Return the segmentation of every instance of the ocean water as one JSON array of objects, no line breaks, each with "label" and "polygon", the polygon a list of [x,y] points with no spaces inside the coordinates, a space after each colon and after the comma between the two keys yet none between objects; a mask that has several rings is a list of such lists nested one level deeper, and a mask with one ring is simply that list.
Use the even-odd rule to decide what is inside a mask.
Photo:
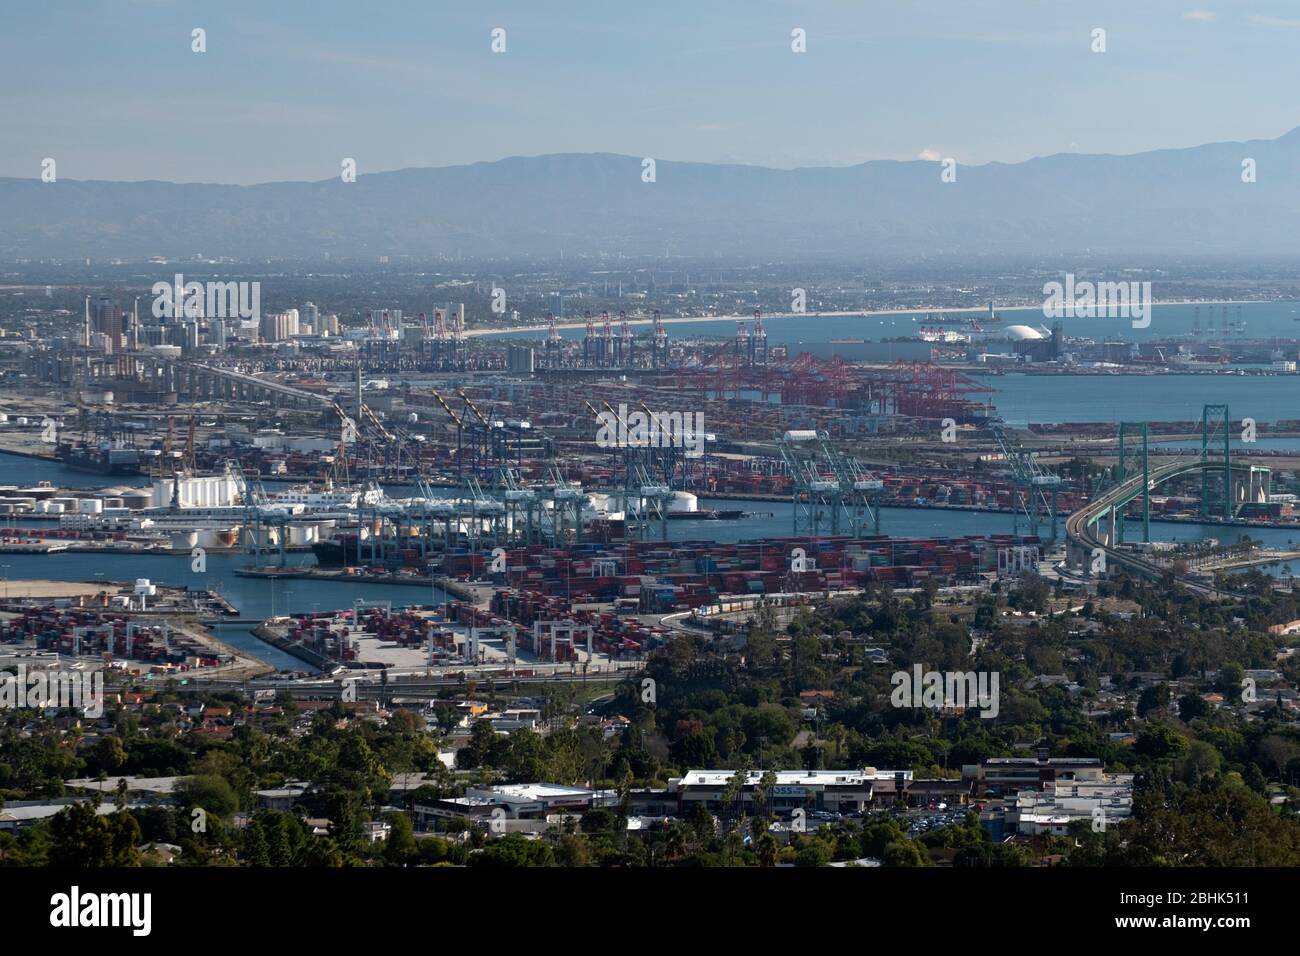
[{"label": "ocean water", "polygon": [[66,467],[61,462],[4,453],[0,453],[0,485],[15,485],[19,487],[32,487],[42,480],[48,480],[58,487],[79,489],[118,486],[142,487],[150,485],[149,479],[142,475],[122,475],[108,476],[74,470]]},{"label": "ocean water", "polygon": [[[1229,332],[1228,338],[1300,338],[1300,301],[1217,305],[1154,305],[1148,328],[1133,328],[1130,318],[1060,318],[1065,335],[1104,341],[1139,342],[1189,334],[1197,324],[1204,334],[1213,326],[1217,336],[1228,326],[1244,323],[1244,333]],[[769,345],[806,345],[829,344],[833,339],[856,338],[875,340],[912,334],[929,324],[924,314],[885,313],[876,315],[829,315],[774,316],[763,319]],[[670,323],[665,326],[669,339],[699,336],[733,338],[737,329],[733,320]],[[1041,308],[997,308],[1000,324],[985,327],[991,330],[1015,324],[1050,327],[1057,320],[1045,318]],[[545,328],[521,333],[509,333],[507,337],[541,339],[547,334]],[[583,328],[558,330],[564,338],[580,340],[586,333]],[[632,325],[637,340],[647,338],[651,325]],[[983,319],[983,313],[962,313],[963,318]],[[923,344],[926,358],[929,353],[929,344]],[[1152,291],[1159,298],[1158,285]],[[564,321],[576,321],[568,315]]]}]

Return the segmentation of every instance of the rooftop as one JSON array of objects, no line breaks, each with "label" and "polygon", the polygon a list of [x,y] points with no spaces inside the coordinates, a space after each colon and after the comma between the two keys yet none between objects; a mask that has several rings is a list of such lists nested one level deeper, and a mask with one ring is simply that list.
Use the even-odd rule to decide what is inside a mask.
[{"label": "rooftop", "polygon": [[[875,781],[893,781],[897,773],[902,773],[905,780],[912,780],[912,771],[879,770],[874,767],[848,770],[788,770],[772,771],[776,779],[775,786],[863,785]],[[727,785],[735,775],[735,770],[710,770],[689,770],[679,781],[680,787],[703,786],[718,787]],[[750,770],[747,776],[747,785],[757,785],[766,771]]]}]

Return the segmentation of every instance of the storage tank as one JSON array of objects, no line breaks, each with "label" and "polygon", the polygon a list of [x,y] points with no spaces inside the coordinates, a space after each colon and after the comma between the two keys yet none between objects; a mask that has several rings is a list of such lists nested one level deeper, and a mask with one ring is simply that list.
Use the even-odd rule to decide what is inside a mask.
[{"label": "storage tank", "polygon": [[103,513],[104,503],[101,499],[81,499],[79,506],[80,513],[85,514],[97,515]]},{"label": "storage tank", "polygon": [[670,512],[681,512],[692,513],[698,511],[698,497],[692,493],[678,490],[673,492],[672,498],[667,504],[667,510]]}]

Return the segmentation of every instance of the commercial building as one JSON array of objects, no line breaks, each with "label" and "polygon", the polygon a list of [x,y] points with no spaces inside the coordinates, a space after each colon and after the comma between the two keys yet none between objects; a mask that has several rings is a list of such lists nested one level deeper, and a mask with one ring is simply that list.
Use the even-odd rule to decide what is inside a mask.
[{"label": "commercial building", "polygon": [[[775,813],[787,813],[797,808],[843,813],[864,810],[872,804],[876,784],[887,781],[896,787],[906,787],[912,778],[912,772],[866,768],[858,770],[792,770],[772,771],[775,778],[768,803]],[[687,812],[694,804],[702,804],[713,813],[724,809],[728,799],[727,792],[736,770],[692,770],[681,778],[669,782],[669,789],[676,791],[681,809]],[[755,792],[762,784],[764,771],[748,771],[741,797],[747,808],[755,803]]]},{"label": "commercial building", "polygon": [[1097,781],[1078,783],[1056,782],[1044,790],[1032,789],[1023,790],[999,805],[991,807],[981,815],[981,824],[999,839],[1011,834],[1029,837],[1044,835],[1063,836],[1068,834],[1072,825],[1082,821],[1095,828],[1103,828],[1129,818],[1132,812],[1134,775],[1130,774],[1103,774]]},{"label": "commercial building", "polygon": [[[414,806],[417,829],[427,829],[438,819],[458,817],[480,820],[496,817],[508,820],[526,820],[545,821],[552,816],[579,815],[598,807],[614,807],[619,803],[616,792],[546,783],[532,783],[484,787],[468,787],[463,797],[448,798]],[[502,814],[493,814],[500,809]]]},{"label": "commercial building", "polygon": [[1098,758],[1052,758],[1041,748],[1037,757],[1008,757],[986,758],[980,765],[967,765],[963,767],[963,777],[975,781],[977,793],[991,790],[1003,793],[1014,793],[1025,789],[1048,790],[1056,783],[1084,783],[1101,781],[1103,774],[1103,762]]}]

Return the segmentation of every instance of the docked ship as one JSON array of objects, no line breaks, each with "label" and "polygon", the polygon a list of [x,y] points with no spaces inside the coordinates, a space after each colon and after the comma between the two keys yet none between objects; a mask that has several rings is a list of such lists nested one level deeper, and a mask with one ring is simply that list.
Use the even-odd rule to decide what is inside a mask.
[{"label": "docked ship", "polygon": [[357,544],[358,539],[356,534],[340,534],[325,540],[318,541],[310,547],[318,564],[323,567],[343,567],[357,564],[358,549]]},{"label": "docked ship", "polygon": [[948,329],[942,329],[931,325],[931,327],[919,329],[918,337],[921,341],[933,343],[952,344],[962,344],[967,343],[971,340],[968,335]]},{"label": "docked ship", "polygon": [[266,499],[269,505],[302,505],[306,511],[354,510],[362,505],[375,505],[385,499],[384,490],[373,482],[365,486],[336,486],[327,481],[323,487],[306,484],[298,484],[282,489],[267,492]]},{"label": "docked ship", "polygon": [[115,443],[103,442],[96,444],[78,442],[74,443],[62,443],[57,446],[57,456],[66,467],[76,471],[107,475],[140,475],[140,453],[136,448]]}]

